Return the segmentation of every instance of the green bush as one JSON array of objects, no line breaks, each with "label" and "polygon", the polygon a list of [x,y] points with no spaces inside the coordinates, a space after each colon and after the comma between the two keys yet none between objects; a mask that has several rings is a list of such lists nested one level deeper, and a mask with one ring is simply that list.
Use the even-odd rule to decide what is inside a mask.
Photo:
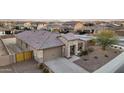
[{"label": "green bush", "polygon": [[88,51],[86,50],[80,52],[82,53],[80,54],[84,55],[88,55]]},{"label": "green bush", "polygon": [[98,57],[96,56],[93,57],[96,59],[98,59]]},{"label": "green bush", "polygon": [[88,52],[93,52],[94,50],[94,48],[90,47],[92,48],[88,48]]},{"label": "green bush", "polygon": [[44,68],[44,64],[42,62],[39,66],[39,69],[43,69]]},{"label": "green bush", "polygon": [[46,68],[44,68],[43,71],[45,73],[49,73],[49,70]]},{"label": "green bush", "polygon": [[106,54],[103,56],[108,57],[110,57]]}]

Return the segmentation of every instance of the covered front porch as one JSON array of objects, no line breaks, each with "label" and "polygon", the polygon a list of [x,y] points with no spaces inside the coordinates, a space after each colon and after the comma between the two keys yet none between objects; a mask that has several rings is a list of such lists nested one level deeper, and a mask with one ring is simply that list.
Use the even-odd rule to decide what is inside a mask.
[{"label": "covered front porch", "polygon": [[77,54],[81,52],[79,51],[85,50],[87,45],[87,42],[79,40],[75,41],[69,41],[67,45],[67,46],[62,47],[64,48],[64,54],[66,58],[70,58],[74,55],[79,55]]},{"label": "covered front porch", "polygon": [[83,51],[87,49],[86,48],[89,46],[88,42],[93,39],[92,38],[91,36],[81,35],[76,35],[72,33],[69,33],[67,34],[62,35],[58,38],[65,44],[62,48],[62,55],[66,57],[67,58],[69,58],[74,55],[79,55],[77,54],[81,52],[79,51]]}]

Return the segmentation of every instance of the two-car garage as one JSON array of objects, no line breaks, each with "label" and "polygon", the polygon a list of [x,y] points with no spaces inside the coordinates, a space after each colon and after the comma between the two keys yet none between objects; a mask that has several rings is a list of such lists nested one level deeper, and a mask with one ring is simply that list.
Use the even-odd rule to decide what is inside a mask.
[{"label": "two-car garage", "polygon": [[62,46],[58,47],[57,47],[45,49],[43,51],[43,57],[44,61],[48,61],[62,56]]}]

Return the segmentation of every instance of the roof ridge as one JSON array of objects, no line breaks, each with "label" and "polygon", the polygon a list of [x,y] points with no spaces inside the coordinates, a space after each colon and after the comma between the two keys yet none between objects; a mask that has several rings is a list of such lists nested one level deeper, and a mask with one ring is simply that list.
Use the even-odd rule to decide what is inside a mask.
[{"label": "roof ridge", "polygon": [[42,47],[45,43],[47,39],[51,36],[51,34],[53,33],[49,32],[50,34],[49,35],[44,41],[41,45],[40,48],[42,48]]}]

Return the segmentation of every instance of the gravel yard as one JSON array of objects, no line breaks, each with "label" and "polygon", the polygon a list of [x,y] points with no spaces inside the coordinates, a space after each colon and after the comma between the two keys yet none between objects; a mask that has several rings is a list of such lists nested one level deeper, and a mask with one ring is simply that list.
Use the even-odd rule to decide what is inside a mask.
[{"label": "gravel yard", "polygon": [[117,56],[121,53],[120,51],[113,49],[109,48],[105,51],[103,51],[100,47],[96,46],[93,47],[94,49],[95,50],[87,55],[83,56],[78,60],[74,61],[74,63],[80,66],[90,72],[93,72],[98,69],[104,65]]}]

